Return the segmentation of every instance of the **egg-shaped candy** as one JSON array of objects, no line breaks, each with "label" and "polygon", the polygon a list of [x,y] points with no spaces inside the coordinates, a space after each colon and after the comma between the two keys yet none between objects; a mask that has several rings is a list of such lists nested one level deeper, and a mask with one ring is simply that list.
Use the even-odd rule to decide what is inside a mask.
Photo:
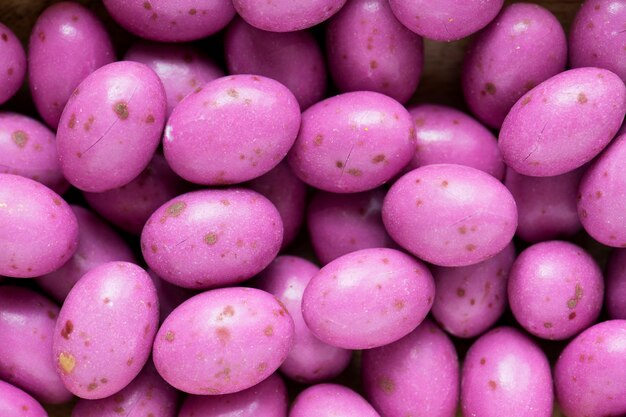
[{"label": "egg-shaped candy", "polygon": [[326,88],[327,80],[325,60],[321,50],[313,34],[307,31],[301,31],[282,33],[264,31],[251,26],[243,20],[238,18],[230,26],[226,34],[224,44],[227,66],[231,74],[256,74],[271,78],[285,85],[295,96],[302,109],[306,109],[323,98]]},{"label": "egg-shaped candy", "polygon": [[271,202],[257,192],[244,189],[213,189],[191,192],[174,198],[155,211],[144,227],[141,238],[141,248],[147,264],[162,278],[174,284],[189,288],[207,288],[237,283],[249,278],[264,269],[276,256],[282,243],[283,227],[279,212]]},{"label": "egg-shaped candy", "polygon": [[336,384],[318,384],[310,387],[301,392],[295,399],[289,413],[289,417],[316,417],[323,416],[344,417],[351,417],[355,416],[364,417],[381,417],[371,405],[366,400],[353,390],[344,386]]},{"label": "egg-shaped candy", "polygon": [[24,49],[19,40],[11,30],[5,25],[0,22],[0,105],[9,100],[20,88],[25,78],[27,66],[26,55]]},{"label": "egg-shaped candy", "polygon": [[537,4],[517,3],[506,6],[498,16],[482,31],[473,40],[464,59],[462,77],[462,86],[466,102],[474,114],[487,125],[494,128],[499,128],[511,108],[520,97],[536,85],[564,70],[567,58],[567,40],[561,24],[551,12]]},{"label": "egg-shaped candy", "polygon": [[138,176],[149,163],[160,141],[160,137],[165,118],[166,100],[163,85],[157,75],[145,65],[129,61],[120,61],[105,66],[92,73],[79,85],[70,98],[62,114],[57,133],[57,148],[63,174],[72,185],[84,191],[93,192],[102,192],[126,185]]},{"label": "egg-shaped candy", "polygon": [[0,414],[4,417],[48,417],[47,413],[35,399],[25,392],[4,381],[0,381]]},{"label": "egg-shaped candy", "polygon": [[31,32],[28,55],[29,69],[29,84],[34,103],[43,120],[53,129],[57,128],[63,109],[77,86],[89,75],[99,68],[114,61],[116,57],[110,38],[103,24],[90,10],[75,2],[65,1],[50,6],[40,14]]},{"label": "egg-shaped candy", "polygon": [[198,184],[213,185],[233,184],[250,180],[266,173],[276,166],[285,156],[293,144],[300,125],[300,111],[296,98],[285,86],[271,79],[255,75],[239,75],[220,78],[209,83],[177,105],[167,123],[163,143],[165,157],[173,170],[184,179]]},{"label": "egg-shaped candy", "polygon": [[140,372],[149,358],[153,340],[158,326],[159,308],[156,290],[149,276],[142,268],[127,262],[110,262],[92,269],[82,277],[69,293],[60,311],[53,340],[53,357],[59,374],[66,387],[77,396],[87,399],[101,399],[117,393],[129,384]]},{"label": "egg-shaped candy", "polygon": [[580,167],[600,153],[617,133],[626,112],[626,88],[620,78],[612,72],[603,69],[590,67],[570,70],[551,77],[523,95],[513,106],[504,120],[499,135],[499,145],[506,164],[519,173],[531,176],[553,176],[563,174]]},{"label": "egg-shaped candy", "polygon": [[626,320],[611,320],[594,325],[587,329],[568,344],[562,352],[556,363],[554,371],[554,380],[557,398],[564,414],[570,417],[601,416],[621,416],[626,414]]},{"label": "egg-shaped candy", "polygon": [[517,224],[517,211],[514,199],[508,190],[500,182],[490,175],[471,167],[451,164],[435,164],[421,167],[406,174],[393,184],[385,198],[382,211],[384,225],[391,237],[400,245],[419,258],[440,266],[466,266],[480,262],[493,256],[505,248],[513,237]]},{"label": "egg-shaped candy", "polygon": [[57,194],[42,184],[25,177],[7,174],[0,174],[0,248],[0,275],[20,278],[41,276],[59,268],[69,260],[75,251],[78,243],[78,225],[77,220],[69,205]]},{"label": "egg-shaped candy", "polygon": [[408,416],[424,414],[430,417],[451,417],[455,415],[459,396],[460,370],[456,351],[451,341],[442,330],[427,319],[420,324],[413,332],[401,339],[388,345],[363,351],[362,365],[363,383],[366,395],[376,409],[384,416]]},{"label": "egg-shaped candy", "polygon": [[184,392],[199,395],[214,395],[235,393],[254,386],[274,373],[286,358],[293,343],[294,325],[292,318],[279,302],[270,294],[257,289],[234,287],[207,291],[192,297],[174,310],[163,323],[156,337],[153,350],[154,363],[161,376],[171,385]]},{"label": "egg-shaped candy", "polygon": [[338,193],[348,193],[365,191],[378,187],[393,177],[410,161],[415,149],[415,129],[411,117],[403,106],[391,98],[379,93],[363,91],[342,94],[319,102],[306,110],[302,115],[302,125],[295,143],[288,156],[289,163],[296,174],[306,183],[322,190]]},{"label": "egg-shaped candy", "polygon": [[403,337],[412,331],[423,321],[431,307],[434,299],[435,285],[431,274],[423,263],[395,249],[375,248],[353,252],[336,259],[322,268],[311,280],[305,289],[302,301],[302,310],[305,322],[313,334],[325,343],[347,349],[366,349],[386,345]]},{"label": "egg-shaped candy", "polygon": [[230,0],[178,0],[174,3],[170,0],[150,0],[144,1],[136,0],[132,1],[122,0],[103,0],[104,5],[111,17],[121,26],[130,32],[143,38],[163,42],[177,42],[197,40],[216,33],[226,26],[235,15],[235,11]]}]

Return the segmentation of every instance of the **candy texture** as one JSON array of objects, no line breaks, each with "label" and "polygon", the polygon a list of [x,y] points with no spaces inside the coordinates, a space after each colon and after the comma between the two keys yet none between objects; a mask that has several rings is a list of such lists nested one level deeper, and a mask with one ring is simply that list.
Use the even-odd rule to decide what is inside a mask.
[{"label": "candy texture", "polygon": [[37,401],[25,392],[3,381],[0,381],[0,414],[4,417],[48,417],[47,413]]},{"label": "candy texture", "polygon": [[362,417],[381,417],[368,402],[358,394],[352,390],[343,386],[334,384],[319,384],[308,388],[301,392],[295,399],[288,417],[314,417],[318,416],[351,417],[357,416]]},{"label": "candy texture", "polygon": [[0,104],[4,103],[12,97],[20,88],[24,80],[27,68],[26,55],[20,42],[12,31],[4,24],[0,23],[0,75]]}]

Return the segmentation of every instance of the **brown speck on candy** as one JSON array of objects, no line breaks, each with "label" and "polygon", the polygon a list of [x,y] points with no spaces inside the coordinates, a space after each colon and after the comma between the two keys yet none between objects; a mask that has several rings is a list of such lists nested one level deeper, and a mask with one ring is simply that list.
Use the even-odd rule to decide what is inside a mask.
[{"label": "brown speck on candy", "polygon": [[93,390],[97,389],[98,385],[97,383],[92,383],[94,382],[90,383],[87,387],[88,392],[89,391],[93,391]]},{"label": "brown speck on candy", "polygon": [[343,168],[344,166],[343,162],[341,161],[337,161],[336,163],[336,167],[339,168]]},{"label": "brown speck on candy", "polygon": [[419,118],[415,120],[415,124],[417,127],[421,127],[424,126],[425,122],[425,119],[423,118]]},{"label": "brown speck on candy", "polygon": [[496,92],[496,87],[493,83],[489,82],[485,84],[485,89],[486,93],[490,95],[494,95]]},{"label": "brown speck on candy", "polygon": [[14,70],[11,66],[9,69],[8,67],[7,73],[9,76],[13,75],[14,71]]},{"label": "brown speck on candy", "polygon": [[269,337],[272,336],[273,336],[274,332],[273,327],[270,325],[268,325],[264,330],[264,334]]},{"label": "brown speck on candy", "polygon": [[72,113],[69,120],[68,125],[69,128],[72,129],[75,127],[76,123],[76,117],[75,113]]},{"label": "brown speck on candy", "polygon": [[85,131],[89,131],[95,119],[95,118],[92,114],[88,119],[86,123],[84,123],[84,129]]},{"label": "brown speck on candy", "polygon": [[588,100],[586,95],[582,92],[578,94],[577,101],[578,103],[583,104],[587,103]]},{"label": "brown speck on candy", "polygon": [[445,188],[446,186],[447,188],[449,184],[447,180],[443,180],[445,181],[442,181],[441,186]]},{"label": "brown speck on candy", "polygon": [[389,264],[389,262],[390,262],[388,258],[383,258],[382,260],[383,264]]},{"label": "brown speck on candy", "polygon": [[144,9],[148,10],[152,10],[152,6],[150,2],[147,1],[143,3],[143,5]]},{"label": "brown speck on candy", "polygon": [[458,288],[457,291],[457,296],[460,297],[464,297],[465,295],[465,290],[462,288]]},{"label": "brown speck on candy", "polygon": [[378,64],[376,60],[371,60],[370,63],[370,68],[372,69],[376,69],[378,66]]},{"label": "brown speck on candy", "polygon": [[597,199],[600,199],[602,196],[603,195],[601,191],[596,191],[595,195]]},{"label": "brown speck on candy", "polygon": [[477,247],[473,244],[470,244],[466,245],[466,250],[470,252],[474,251],[476,248]]},{"label": "brown speck on candy", "polygon": [[46,36],[44,32],[39,32],[38,36],[40,40],[40,41],[44,42],[46,38]]},{"label": "brown speck on candy", "polygon": [[8,35],[6,33],[2,33],[1,37],[3,41],[8,42]]},{"label": "brown speck on candy", "polygon": [[195,8],[193,8],[188,11],[189,15],[196,15],[197,11]]},{"label": "brown speck on candy", "polygon": [[395,383],[389,377],[383,376],[378,379],[378,383],[377,384],[380,390],[381,390],[387,394],[390,394],[394,392],[395,388]]},{"label": "brown speck on candy", "polygon": [[126,102],[122,101],[119,101],[113,105],[113,110],[116,114],[120,120],[125,120],[127,119],[129,115],[128,106]]},{"label": "brown speck on candy", "polygon": [[524,98],[521,102],[521,106],[524,106],[531,102],[533,96],[529,95],[525,97]]},{"label": "brown speck on candy", "polygon": [[264,361],[257,366],[257,370],[259,373],[263,373],[267,369],[267,365]]},{"label": "brown speck on candy", "polygon": [[151,114],[149,114],[146,118],[146,123],[150,124],[155,122],[155,119],[153,115]]},{"label": "brown speck on candy", "polygon": [[486,358],[482,357],[484,358],[481,358],[480,363],[481,365],[485,365],[486,363]]},{"label": "brown speck on candy", "polygon": [[48,309],[47,314],[50,319],[55,319],[57,317],[56,313],[51,310],[49,310]]},{"label": "brown speck on candy", "polygon": [[319,135],[316,135],[313,141],[314,145],[317,146],[321,146],[323,142],[323,136],[321,134],[317,134]]},{"label": "brown speck on candy", "polygon": [[68,340],[74,328],[73,324],[70,320],[66,320],[65,324],[60,333],[63,338],[67,340]]},{"label": "brown speck on candy", "polygon": [[123,407],[117,406],[114,410],[114,412],[119,414],[123,414],[125,410],[124,409]]},{"label": "brown speck on candy", "polygon": [[586,28],[591,29],[595,28],[594,27],[594,26],[593,22],[589,22],[586,26]]},{"label": "brown speck on candy", "polygon": [[548,329],[552,328],[553,326],[554,325],[550,322],[545,322],[544,325],[545,328]]},{"label": "brown speck on candy", "polygon": [[491,389],[494,390],[497,388],[497,385],[495,381],[491,380],[489,380],[488,384]]},{"label": "brown speck on candy", "polygon": [[166,214],[162,217],[161,222],[164,222],[167,217],[177,217],[183,212],[186,207],[186,203],[182,201],[177,201],[170,205],[166,210]]},{"label": "brown speck on candy", "polygon": [[461,234],[465,234],[467,233],[467,229],[466,226],[461,226],[463,227],[458,228],[458,232]]},{"label": "brown speck on candy", "polygon": [[101,378],[100,381],[103,385],[104,384],[108,383],[108,379],[106,378]]},{"label": "brown speck on candy", "polygon": [[215,331],[217,337],[220,342],[224,345],[226,345],[230,339],[230,331],[225,327],[218,327]]},{"label": "brown speck on candy", "polygon": [[352,168],[347,171],[348,174],[356,177],[360,177],[362,175],[362,171],[358,169]]},{"label": "brown speck on candy", "polygon": [[404,301],[397,299],[394,303],[394,307],[398,310],[402,310],[403,309],[405,305]]},{"label": "brown speck on candy", "polygon": [[385,159],[385,155],[383,154],[377,154],[372,160],[372,162],[376,164],[384,161]]},{"label": "brown speck on candy", "polygon": [[74,356],[72,354],[63,352],[59,355],[58,360],[58,362],[61,370],[64,374],[68,374],[72,372],[74,369],[76,364],[76,360]]},{"label": "brown speck on candy", "polygon": [[594,7],[594,10],[598,11],[599,9],[600,11],[600,6],[601,8],[600,4],[596,4]]},{"label": "brown speck on candy", "polygon": [[174,332],[168,330],[165,336],[165,340],[169,342],[172,342],[174,340],[175,336]]},{"label": "brown speck on candy", "polygon": [[211,232],[204,236],[204,242],[209,245],[213,245],[217,242],[218,238],[216,233]]},{"label": "brown speck on candy", "polygon": [[470,305],[475,305],[475,299],[473,298],[471,299],[470,300]]},{"label": "brown speck on candy", "polygon": [[231,88],[227,90],[228,97],[229,96],[235,98],[239,97],[239,94],[236,89]]},{"label": "brown speck on candy", "polygon": [[58,206],[61,206],[62,204],[62,203],[60,199],[55,197],[54,199],[53,197],[53,203]]},{"label": "brown speck on candy", "polygon": [[569,320],[573,320],[576,316],[576,312],[573,312],[569,314],[568,318]]},{"label": "brown speck on candy", "polygon": [[23,148],[25,147],[28,140],[28,135],[23,131],[19,130],[12,133],[11,137],[13,141],[19,148]]},{"label": "brown speck on candy", "polygon": [[574,297],[570,298],[567,303],[568,308],[572,309],[576,307],[579,300],[582,299],[583,293],[583,289],[582,287],[578,282],[575,287],[575,292]]},{"label": "brown speck on candy", "polygon": [[157,253],[158,249],[157,245],[156,244],[152,244],[151,246],[151,250],[153,253]]}]

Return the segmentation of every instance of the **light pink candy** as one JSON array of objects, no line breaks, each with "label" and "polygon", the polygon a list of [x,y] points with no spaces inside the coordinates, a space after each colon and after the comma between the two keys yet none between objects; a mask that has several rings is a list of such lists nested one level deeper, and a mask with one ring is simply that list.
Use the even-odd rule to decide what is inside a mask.
[{"label": "light pink candy", "polygon": [[352,390],[344,386],[335,384],[319,384],[310,387],[301,392],[295,399],[289,413],[289,417],[318,417],[322,416],[345,417],[381,417],[365,399]]},{"label": "light pink candy", "polygon": [[48,417],[47,413],[37,401],[25,392],[3,381],[0,381],[0,414],[4,417]]}]

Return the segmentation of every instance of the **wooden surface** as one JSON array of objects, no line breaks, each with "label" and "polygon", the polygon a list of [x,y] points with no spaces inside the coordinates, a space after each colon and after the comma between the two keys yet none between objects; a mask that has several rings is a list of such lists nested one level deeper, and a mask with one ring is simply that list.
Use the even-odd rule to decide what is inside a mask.
[{"label": "wooden surface", "polygon": [[[425,41],[425,65],[419,88],[412,102],[434,102],[464,108],[460,85],[460,74],[461,64],[468,38],[460,41],[448,43]],[[60,0],[0,0],[0,21],[10,27],[26,46],[30,31],[38,15],[48,6]],[[76,0],[95,12],[105,23],[115,43],[118,55],[121,56],[135,38],[116,25],[108,16],[100,0]],[[567,31],[576,12],[581,4],[581,0],[546,0],[534,2],[544,6],[553,12],[559,19]],[[29,114],[34,114],[26,86],[25,86],[15,99],[5,105],[3,109],[11,108]],[[356,361],[347,373],[338,378],[341,382],[358,389],[358,365]],[[223,62],[219,45],[219,34],[217,40],[202,42],[198,44],[210,53],[218,62]],[[70,417],[72,403],[67,405],[47,407],[50,417]],[[291,386],[292,394],[302,387]],[[563,416],[557,408],[553,417]],[[465,350],[470,343],[461,344],[461,350]],[[554,345],[547,348],[558,351]],[[513,1],[506,1],[507,5]]]}]

